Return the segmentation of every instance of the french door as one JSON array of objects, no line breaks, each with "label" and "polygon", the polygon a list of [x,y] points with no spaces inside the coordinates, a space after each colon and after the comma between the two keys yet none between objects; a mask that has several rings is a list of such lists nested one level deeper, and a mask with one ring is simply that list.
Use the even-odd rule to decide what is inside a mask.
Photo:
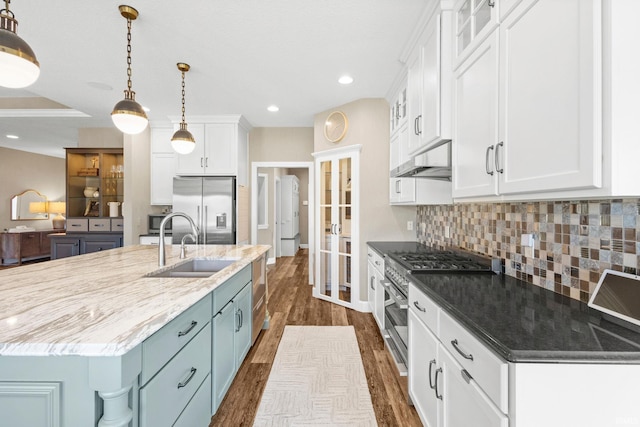
[{"label": "french door", "polygon": [[316,278],[314,290],[315,297],[350,307],[359,301],[358,248],[358,199],[359,154],[360,146],[350,146],[348,147],[314,154],[316,161],[316,200],[318,200],[316,215],[318,219],[316,227]]}]

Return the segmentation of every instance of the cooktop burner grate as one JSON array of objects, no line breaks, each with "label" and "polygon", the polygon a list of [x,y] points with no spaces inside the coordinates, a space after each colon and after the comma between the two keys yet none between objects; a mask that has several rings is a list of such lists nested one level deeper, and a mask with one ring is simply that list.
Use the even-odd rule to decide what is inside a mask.
[{"label": "cooktop burner grate", "polygon": [[401,263],[406,268],[414,272],[435,271],[491,271],[491,263],[483,263],[461,254],[449,251],[439,251],[437,252],[404,252],[394,253],[393,257]]}]

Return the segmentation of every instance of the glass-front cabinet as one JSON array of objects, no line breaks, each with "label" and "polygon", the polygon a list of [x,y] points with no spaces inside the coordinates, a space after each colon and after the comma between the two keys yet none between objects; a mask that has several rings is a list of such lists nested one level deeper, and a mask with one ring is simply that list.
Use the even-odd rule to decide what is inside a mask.
[{"label": "glass-front cabinet", "polygon": [[111,216],[120,217],[121,205],[123,201],[124,185],[123,149],[79,149],[69,148],[67,152],[67,217],[107,217]]},{"label": "glass-front cabinet", "polygon": [[328,300],[347,306],[354,304],[359,300],[358,261],[357,251],[358,243],[358,187],[357,183],[359,164],[359,145],[330,151],[316,153],[316,174],[317,216],[319,220],[316,227],[316,276],[314,295],[319,298]]}]

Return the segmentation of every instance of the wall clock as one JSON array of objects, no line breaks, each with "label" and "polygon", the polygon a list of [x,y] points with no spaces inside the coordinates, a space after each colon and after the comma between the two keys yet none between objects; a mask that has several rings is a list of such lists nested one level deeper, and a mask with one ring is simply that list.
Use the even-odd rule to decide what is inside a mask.
[{"label": "wall clock", "polygon": [[346,116],[343,112],[339,111],[334,112],[330,113],[325,122],[324,127],[324,134],[327,140],[334,143],[337,143],[343,139],[346,134],[348,126],[348,121]]}]

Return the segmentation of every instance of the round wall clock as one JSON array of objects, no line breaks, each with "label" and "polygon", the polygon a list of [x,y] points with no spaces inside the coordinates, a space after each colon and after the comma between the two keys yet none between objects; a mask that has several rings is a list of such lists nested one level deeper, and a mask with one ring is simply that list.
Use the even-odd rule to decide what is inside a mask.
[{"label": "round wall clock", "polygon": [[325,122],[324,127],[324,134],[327,140],[334,143],[337,143],[343,139],[346,134],[348,126],[348,121],[346,116],[343,112],[339,111],[334,112],[330,113]]}]

